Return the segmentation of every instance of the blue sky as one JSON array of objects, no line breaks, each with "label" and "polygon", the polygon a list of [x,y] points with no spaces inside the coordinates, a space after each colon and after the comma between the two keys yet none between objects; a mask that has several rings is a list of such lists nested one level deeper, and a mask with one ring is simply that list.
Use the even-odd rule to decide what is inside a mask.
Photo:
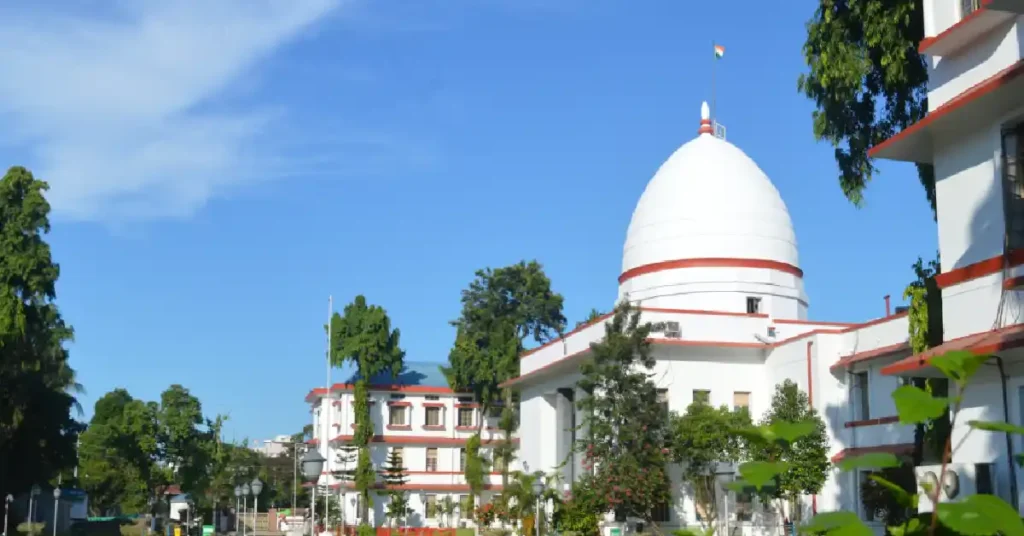
[{"label": "blue sky", "polygon": [[713,40],[727,47],[717,67],[718,115],[732,142],[747,152],[777,184],[795,223],[813,319],[857,322],[882,315],[884,294],[898,295],[911,277],[911,262],[936,251],[936,228],[912,166],[885,164],[859,210],[841,196],[830,146],[815,143],[811,129],[812,104],[796,92],[805,26],[816,1],[715,3],[590,0],[223,0],[216,3],[71,0],[0,6],[0,165],[25,165],[52,185],[54,258],[62,265],[58,303],[77,331],[71,360],[87,390],[86,406],[111,388],[125,386],[137,397],[153,399],[170,383],[183,383],[202,399],[206,412],[229,414],[228,438],[263,438],[299,430],[309,419],[302,396],[324,381],[323,334],[328,294],[341,306],[360,292],[389,311],[411,360],[444,362],[453,334],[447,322],[458,314],[460,292],[478,268],[538,258],[566,300],[566,314],[573,323],[593,307],[607,310],[615,300],[625,229],[644,185],[673,150],[696,135],[701,101],[710,97]]}]

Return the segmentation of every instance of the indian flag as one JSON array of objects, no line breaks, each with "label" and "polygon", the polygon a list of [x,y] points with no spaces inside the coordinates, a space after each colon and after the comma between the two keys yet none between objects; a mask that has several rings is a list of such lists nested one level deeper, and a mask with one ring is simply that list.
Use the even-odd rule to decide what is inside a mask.
[{"label": "indian flag", "polygon": [[716,58],[720,59],[724,56],[725,50],[724,46],[718,45],[714,45],[714,53]]}]

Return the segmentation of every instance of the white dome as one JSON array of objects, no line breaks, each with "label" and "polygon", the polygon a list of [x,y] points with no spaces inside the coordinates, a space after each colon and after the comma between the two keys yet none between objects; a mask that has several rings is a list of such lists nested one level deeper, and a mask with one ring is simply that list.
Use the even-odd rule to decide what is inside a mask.
[{"label": "white dome", "polygon": [[[621,281],[625,287],[619,293],[651,292],[652,286],[669,284],[663,277],[658,281],[625,283],[643,274],[675,269],[692,271],[685,281],[672,282],[671,287],[686,283],[693,290],[693,284],[749,279],[738,275],[743,268],[775,271],[800,279],[797,242],[789,213],[778,191],[765,174],[745,153],[730,143],[713,135],[705,104],[700,134],[674,152],[659,169],[644,191],[634,211],[627,233],[624,249]],[[778,278],[774,275],[764,284],[778,284]],[[802,297],[802,281],[787,286],[800,286],[798,294]],[[674,288],[673,293],[685,293],[686,289]],[[693,280],[693,271],[705,273]],[[710,268],[719,268],[718,273],[707,273]]]}]

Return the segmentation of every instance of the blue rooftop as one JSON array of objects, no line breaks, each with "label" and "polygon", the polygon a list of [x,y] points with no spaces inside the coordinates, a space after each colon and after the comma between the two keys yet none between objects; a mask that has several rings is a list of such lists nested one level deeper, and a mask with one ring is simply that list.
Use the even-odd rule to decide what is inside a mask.
[{"label": "blue rooftop", "polygon": [[[397,377],[393,377],[390,373],[378,374],[370,378],[370,385],[388,385],[434,387],[448,388],[448,382],[442,371],[440,363],[416,362],[406,362],[401,373]],[[353,373],[344,383],[353,384],[359,379],[358,373]]]}]

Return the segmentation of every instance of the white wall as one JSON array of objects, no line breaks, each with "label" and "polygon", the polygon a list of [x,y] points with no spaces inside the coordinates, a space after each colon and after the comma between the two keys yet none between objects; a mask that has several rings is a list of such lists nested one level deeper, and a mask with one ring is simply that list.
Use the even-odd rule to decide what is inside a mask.
[{"label": "white wall", "polygon": [[[1014,19],[1008,16],[1008,22],[998,26],[982,35],[953,54],[942,57],[930,57],[931,65],[928,83],[928,101],[929,111],[934,110],[980,82],[993,76],[1022,59],[1021,18]],[[955,10],[960,2],[947,0]],[[949,9],[942,9],[936,15],[949,14]]]}]

